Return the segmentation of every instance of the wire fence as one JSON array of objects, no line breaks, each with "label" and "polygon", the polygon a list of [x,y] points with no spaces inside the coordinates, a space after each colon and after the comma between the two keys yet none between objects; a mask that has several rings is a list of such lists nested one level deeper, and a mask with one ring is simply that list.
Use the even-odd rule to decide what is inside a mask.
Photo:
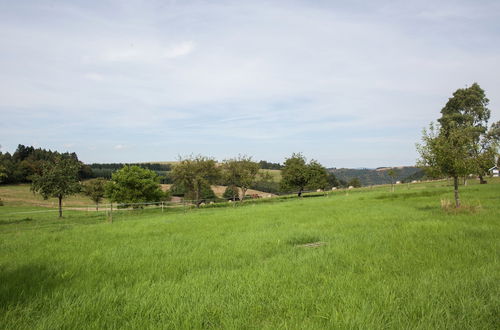
[{"label": "wire fence", "polygon": [[[298,196],[297,192],[293,193],[275,194],[268,193],[263,197],[259,195],[255,194],[251,197],[245,197],[243,200],[231,198],[203,198],[198,200],[186,199],[181,199],[174,201],[156,201],[144,202],[122,203],[89,204],[85,205],[62,205],[62,211],[98,212],[103,212],[110,213],[120,211],[127,211],[147,208],[148,209],[156,208],[164,212],[168,210],[181,208],[185,211],[195,208],[202,208],[228,206],[234,206],[250,202],[270,201],[280,199],[286,199]],[[43,210],[23,211],[0,213],[0,215],[15,215],[59,212],[58,208],[52,205],[45,205],[41,204],[37,207],[46,207],[52,209]],[[309,190],[301,192],[302,197],[311,197],[311,193],[318,196],[326,196],[333,191],[325,191]]]}]

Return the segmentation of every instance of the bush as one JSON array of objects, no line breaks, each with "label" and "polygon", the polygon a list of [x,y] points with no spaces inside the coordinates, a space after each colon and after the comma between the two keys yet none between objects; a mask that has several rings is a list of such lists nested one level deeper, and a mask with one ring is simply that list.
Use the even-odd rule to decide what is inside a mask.
[{"label": "bush", "polygon": [[230,199],[239,200],[239,190],[237,187],[229,186],[228,186],[225,191],[224,190],[223,197],[226,199]]}]

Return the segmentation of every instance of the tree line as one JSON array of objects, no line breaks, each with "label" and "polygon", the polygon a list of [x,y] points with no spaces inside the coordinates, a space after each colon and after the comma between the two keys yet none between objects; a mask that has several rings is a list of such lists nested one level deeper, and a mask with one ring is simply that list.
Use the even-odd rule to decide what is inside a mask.
[{"label": "tree line", "polygon": [[[210,186],[221,183],[227,186],[224,198],[244,202],[248,192],[258,182],[274,182],[269,172],[261,171],[260,163],[254,162],[251,157],[242,155],[218,163],[212,158],[204,156],[190,156],[182,158],[172,166],[170,173],[173,183],[169,192],[162,191],[160,184],[160,177],[154,170],[135,165],[124,165],[114,172],[109,180],[104,178],[95,178],[81,182],[87,165],[83,164],[74,153],[59,153],[20,145],[12,157],[24,164],[37,161],[37,165],[29,174],[25,173],[25,180],[31,180],[31,190],[46,199],[53,197],[58,199],[59,214],[62,218],[62,200],[81,191],[96,203],[96,210],[104,198],[124,206],[136,206],[141,203],[167,201],[174,195],[179,195],[188,200],[198,207],[209,199],[216,198]],[[314,160],[308,161],[301,153],[295,153],[285,160],[281,173],[280,191],[295,192],[300,197],[304,190],[327,189],[339,184],[334,175],[318,162]],[[4,182],[9,174],[2,167],[0,177]],[[44,155],[44,158],[36,155]]]}]

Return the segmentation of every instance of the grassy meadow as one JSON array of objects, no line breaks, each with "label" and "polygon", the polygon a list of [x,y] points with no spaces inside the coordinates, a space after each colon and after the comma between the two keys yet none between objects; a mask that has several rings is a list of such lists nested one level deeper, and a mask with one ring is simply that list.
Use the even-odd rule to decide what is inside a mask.
[{"label": "grassy meadow", "polygon": [[104,213],[65,210],[64,220],[52,212],[22,213],[48,210],[34,205],[21,205],[5,200],[0,213],[0,328],[13,329],[96,328],[280,328],[303,329],[331,328],[396,329],[406,328],[495,329],[500,323],[500,181],[490,180],[490,184],[461,186],[462,200],[468,206],[458,212],[442,210],[440,200],[453,199],[452,189],[446,181],[413,185],[399,185],[392,194],[387,186],[334,192],[327,196],[268,200],[239,206],[161,212],[157,209],[114,212],[113,223],[107,222]]}]

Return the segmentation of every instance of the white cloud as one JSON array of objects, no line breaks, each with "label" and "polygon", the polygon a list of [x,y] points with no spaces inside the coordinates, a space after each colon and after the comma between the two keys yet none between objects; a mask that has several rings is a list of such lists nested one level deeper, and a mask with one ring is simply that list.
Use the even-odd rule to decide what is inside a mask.
[{"label": "white cloud", "polygon": [[116,150],[121,150],[125,148],[125,146],[121,144],[117,144],[119,145],[115,145],[114,148]]},{"label": "white cloud", "polygon": [[188,42],[183,42],[173,46],[169,49],[167,49],[164,53],[164,57],[170,59],[179,57],[187,55],[192,52],[195,48],[194,42],[190,41],[186,41]]},{"label": "white cloud", "polygon": [[[416,132],[438,117],[440,109],[455,89],[477,80],[485,88],[493,110],[499,107],[500,93],[496,87],[500,75],[499,18],[493,2],[480,4],[450,1],[429,3],[384,2],[380,4],[344,5],[304,1],[223,3],[213,2],[141,2],[115,1],[110,6],[44,5],[37,2],[18,5],[13,1],[10,10],[0,12],[0,72],[0,113],[6,117],[19,117],[23,127],[7,127],[0,123],[0,140],[21,139],[26,133],[35,139],[56,132],[55,124],[68,129],[66,140],[73,141],[74,125],[102,131],[111,146],[135,145],[132,141],[153,133],[158,140],[169,135],[198,140],[228,137],[229,143],[244,134],[253,140],[329,133],[328,139],[337,140],[347,133],[362,139],[348,142],[362,144],[363,138],[374,136],[369,130],[401,128]],[[456,19],[469,12],[475,13],[463,21]],[[334,143],[319,142],[336,151]],[[242,148],[253,146],[238,144]]]}]

